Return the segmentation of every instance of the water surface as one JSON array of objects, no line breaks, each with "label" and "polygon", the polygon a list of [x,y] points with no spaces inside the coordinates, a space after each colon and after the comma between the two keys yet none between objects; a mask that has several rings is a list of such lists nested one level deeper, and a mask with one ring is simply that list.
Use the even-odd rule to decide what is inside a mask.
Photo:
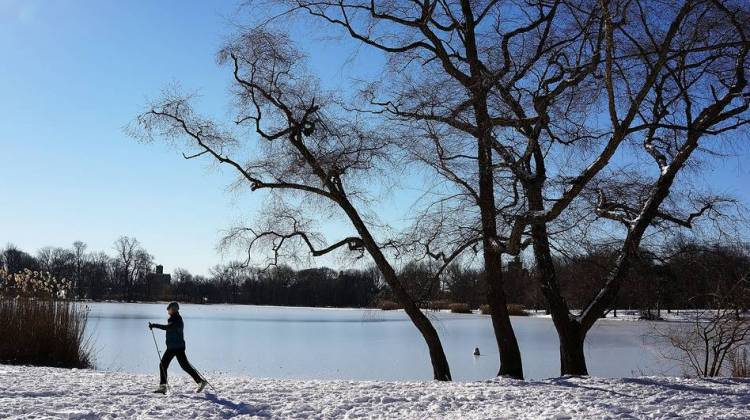
[{"label": "water surface", "polygon": [[[376,380],[416,380],[433,378],[427,348],[418,332],[402,311],[276,307],[233,305],[185,305],[180,308],[184,321],[188,357],[197,368],[208,373],[224,373],[236,376],[283,378]],[[158,357],[147,322],[166,323],[165,304],[113,303],[91,303],[88,328],[93,339],[98,369],[141,373],[158,373]],[[616,377],[664,373],[668,369],[652,345],[644,343],[643,335],[648,331],[648,323],[604,320],[598,322],[589,334],[585,347],[590,375]],[[441,337],[455,380],[479,380],[494,377],[500,364],[489,316],[429,312]],[[559,376],[558,340],[550,319],[532,317],[513,317],[512,321],[522,350],[526,378],[542,378]],[[154,329],[160,350],[164,351],[164,331]],[[183,374],[175,361],[169,371],[173,374]],[[472,356],[474,347],[480,347],[482,357]]]}]

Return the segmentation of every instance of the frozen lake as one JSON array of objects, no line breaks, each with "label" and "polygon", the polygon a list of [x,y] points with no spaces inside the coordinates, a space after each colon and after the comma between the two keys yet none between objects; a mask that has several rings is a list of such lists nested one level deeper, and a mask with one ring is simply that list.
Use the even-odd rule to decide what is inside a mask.
[{"label": "frozen lake", "polygon": [[[408,380],[431,379],[432,375],[426,347],[419,334],[403,312],[374,310],[276,307],[233,305],[185,305],[180,308],[184,320],[188,357],[197,368],[203,372],[270,378],[385,380]],[[165,304],[90,303],[88,331],[94,340],[97,369],[138,373],[158,373],[157,354],[146,322],[166,323]],[[589,371],[593,376],[618,377],[663,373],[669,368],[659,358],[655,348],[645,344],[643,336],[650,328],[646,322],[601,320],[589,334],[586,349]],[[454,380],[478,380],[492,378],[497,372],[499,361],[489,316],[430,312],[430,316],[439,332],[449,360]],[[522,350],[525,374],[528,379],[559,376],[558,342],[551,319],[515,316],[512,320]],[[160,349],[164,350],[164,331],[154,329]],[[174,360],[169,370],[171,374],[183,374]],[[475,346],[480,348],[483,356],[475,357],[471,354]]]}]

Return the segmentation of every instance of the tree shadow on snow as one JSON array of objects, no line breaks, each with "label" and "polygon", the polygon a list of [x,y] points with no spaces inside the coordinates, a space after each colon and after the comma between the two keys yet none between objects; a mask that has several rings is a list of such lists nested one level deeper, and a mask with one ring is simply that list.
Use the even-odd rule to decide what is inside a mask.
[{"label": "tree shadow on snow", "polygon": [[556,385],[561,386],[573,388],[579,388],[586,389],[594,391],[604,392],[623,397],[635,398],[635,396],[623,393],[610,389],[588,385],[577,382],[569,382],[570,377],[565,376],[563,377],[555,378],[551,378],[550,382]]},{"label": "tree shadow on snow", "polygon": [[[750,402],[750,395],[744,392],[734,392],[727,390],[714,389],[707,386],[679,384],[659,381],[646,378],[623,378],[622,381],[626,383],[634,383],[642,385],[647,385],[656,386],[679,391],[685,391],[703,394],[726,396],[741,396],[743,400]],[[732,379],[724,379],[720,380],[707,378],[703,378],[702,382],[724,385],[730,385],[744,383],[748,381]]]}]

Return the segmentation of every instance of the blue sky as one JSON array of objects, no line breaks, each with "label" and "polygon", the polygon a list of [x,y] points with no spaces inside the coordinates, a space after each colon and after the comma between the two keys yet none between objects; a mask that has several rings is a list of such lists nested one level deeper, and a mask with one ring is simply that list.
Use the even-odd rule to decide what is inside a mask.
[{"label": "blue sky", "polygon": [[[215,56],[238,16],[235,2],[162,1],[52,1],[0,0],[0,128],[0,246],[10,242],[32,253],[42,246],[68,246],[75,240],[84,240],[91,249],[111,252],[114,239],[124,234],[136,237],[169,271],[180,265],[200,274],[229,255],[218,255],[215,249],[220,230],[257,209],[260,196],[242,197],[226,191],[232,174],[212,169],[197,161],[184,161],[177,151],[160,144],[142,145],[125,135],[123,128],[165,86],[178,81],[187,89],[198,89],[202,108],[222,117],[228,112],[228,71],[216,65]],[[330,80],[347,80],[341,57],[328,57],[324,43],[310,43],[313,67],[328,74]]]},{"label": "blue sky", "polygon": [[[215,249],[220,231],[237,219],[253,214],[261,199],[257,195],[239,196],[226,190],[232,176],[194,161],[184,161],[178,152],[160,144],[142,145],[125,135],[122,128],[164,87],[178,80],[186,89],[199,89],[202,107],[214,115],[227,116],[228,71],[215,65],[215,53],[232,30],[232,23],[243,20],[234,1],[142,1],[86,0],[66,1],[0,0],[0,246],[10,242],[32,253],[41,246],[68,246],[75,240],[84,240],[93,249],[111,252],[113,240],[124,234],[136,237],[168,271],[181,266],[197,273],[206,273],[209,267],[233,255],[219,255]],[[345,86],[350,79],[378,69],[379,56],[358,49],[354,63],[346,63],[353,53],[352,44],[323,37],[316,27],[299,25],[293,33],[311,57],[311,66],[329,87]],[[750,201],[747,185],[750,177],[742,156],[729,158],[712,166],[708,179],[717,181],[721,191],[737,194]],[[407,208],[395,209],[389,204],[389,216],[396,217]],[[345,228],[329,226],[334,232]]]}]

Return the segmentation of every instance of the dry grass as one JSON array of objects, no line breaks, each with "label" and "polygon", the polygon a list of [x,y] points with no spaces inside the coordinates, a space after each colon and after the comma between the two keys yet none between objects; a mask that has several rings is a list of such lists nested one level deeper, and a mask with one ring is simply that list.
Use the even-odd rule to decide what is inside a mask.
[{"label": "dry grass", "polygon": [[528,316],[528,314],[524,306],[519,304],[507,304],[507,308],[509,315],[514,316]]},{"label": "dry grass", "polygon": [[401,309],[401,305],[400,305],[396,302],[395,302],[388,300],[382,300],[377,303],[377,307],[382,310],[388,311],[389,310],[394,310]]},{"label": "dry grass", "polygon": [[[524,306],[519,304],[507,304],[507,309],[510,316],[527,316],[529,315]],[[490,306],[485,304],[480,306],[480,313],[486,315],[490,315],[491,311]]]},{"label": "dry grass", "polygon": [[469,305],[465,303],[453,303],[449,305],[449,308],[452,313],[472,313],[471,309]]},{"label": "dry grass", "polygon": [[451,301],[447,300],[441,300],[436,300],[429,302],[428,307],[428,309],[437,311],[450,309]]},{"label": "dry grass", "polygon": [[43,366],[87,368],[92,366],[91,348],[85,336],[85,330],[87,318],[87,309],[73,302],[35,299],[26,297],[4,298],[0,297],[0,358],[0,362],[10,364],[25,364]]}]

